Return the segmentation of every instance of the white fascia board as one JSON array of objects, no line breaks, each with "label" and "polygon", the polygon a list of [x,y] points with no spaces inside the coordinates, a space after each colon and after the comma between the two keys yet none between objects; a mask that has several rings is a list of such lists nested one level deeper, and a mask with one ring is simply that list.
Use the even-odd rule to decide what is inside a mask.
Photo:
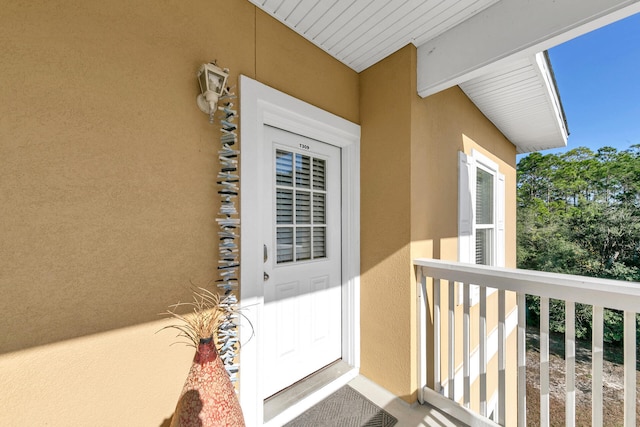
[{"label": "white fascia board", "polygon": [[437,37],[421,44],[417,40],[417,83],[419,96],[424,97],[493,71],[515,60],[532,56],[581,35],[631,15],[640,11],[640,0],[502,0]]},{"label": "white fascia board", "polygon": [[561,135],[561,141],[565,147],[566,146],[568,137],[568,130],[562,106],[550,65],[544,53],[540,51],[535,57],[536,68],[544,85],[544,90],[549,102],[549,104],[553,111],[554,120],[557,122],[557,128]]}]

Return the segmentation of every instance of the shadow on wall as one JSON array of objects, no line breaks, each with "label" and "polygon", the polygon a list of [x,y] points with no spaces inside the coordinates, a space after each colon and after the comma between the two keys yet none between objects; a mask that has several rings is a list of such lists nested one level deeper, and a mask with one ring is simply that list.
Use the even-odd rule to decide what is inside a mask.
[{"label": "shadow on wall", "polygon": [[171,417],[165,419],[159,426],[160,427],[170,427],[172,421],[173,415],[169,416]]},{"label": "shadow on wall", "polygon": [[[192,293],[192,284],[185,278],[186,285],[174,278],[161,289],[145,280],[133,280],[128,283],[123,281],[109,290],[107,295],[99,290],[85,289],[91,285],[77,283],[59,291],[54,291],[52,296],[43,292],[36,295],[26,295],[13,299],[4,297],[4,302],[0,302],[0,310],[3,314],[6,330],[13,333],[0,334],[0,355],[7,354],[83,338],[93,339],[113,332],[127,330],[132,327],[143,326],[163,321],[166,317],[161,315],[171,305],[181,301],[190,301]],[[131,288],[137,287],[141,283],[148,288],[146,292],[142,290],[129,294]],[[214,289],[216,284],[203,281],[200,286]],[[3,307],[13,301],[13,307]],[[185,314],[189,309],[179,309]],[[16,299],[23,302],[16,305]],[[158,259],[159,265],[163,263]]]},{"label": "shadow on wall", "polygon": [[[181,398],[177,406],[183,407],[182,416],[177,422],[177,426],[187,425],[191,427],[202,427],[203,423],[199,415],[200,415],[204,405],[201,399],[199,392],[196,390],[188,390]],[[170,427],[175,414],[164,420],[160,427]]]}]

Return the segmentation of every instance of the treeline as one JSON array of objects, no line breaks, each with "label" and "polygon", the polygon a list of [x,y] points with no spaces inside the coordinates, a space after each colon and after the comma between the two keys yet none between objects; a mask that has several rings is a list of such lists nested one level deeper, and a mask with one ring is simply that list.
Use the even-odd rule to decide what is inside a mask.
[{"label": "treeline", "polygon": [[[521,159],[517,166],[517,262],[519,268],[640,282],[640,145],[635,145],[621,152],[611,147],[600,148],[595,152],[583,147],[560,154],[547,154],[533,153]],[[605,341],[620,344],[623,335],[622,313],[607,310],[605,314]],[[591,331],[591,307],[577,306],[576,311],[576,333],[579,338],[589,338]],[[564,304],[552,300],[551,315],[551,329],[557,332],[564,332]],[[529,319],[536,323],[539,312],[537,299],[529,298]]]}]

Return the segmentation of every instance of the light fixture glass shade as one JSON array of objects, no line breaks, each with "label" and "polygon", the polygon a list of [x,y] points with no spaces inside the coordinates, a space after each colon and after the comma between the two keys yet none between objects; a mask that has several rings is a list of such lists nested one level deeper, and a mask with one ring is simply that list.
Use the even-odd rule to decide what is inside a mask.
[{"label": "light fixture glass shade", "polygon": [[218,73],[211,70],[207,70],[208,84],[208,89],[214,91],[220,95],[225,84],[226,76]]},{"label": "light fixture glass shade", "polygon": [[207,90],[208,84],[206,76],[207,75],[206,71],[201,68],[201,72],[200,70],[198,74],[198,79],[201,93],[205,93]]}]

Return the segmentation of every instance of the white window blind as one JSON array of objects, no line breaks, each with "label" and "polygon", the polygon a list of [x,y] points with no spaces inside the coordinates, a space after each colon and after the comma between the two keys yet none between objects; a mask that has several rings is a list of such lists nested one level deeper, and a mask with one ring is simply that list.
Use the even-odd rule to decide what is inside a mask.
[{"label": "white window blind", "polygon": [[494,215],[494,207],[495,203],[494,192],[494,175],[480,167],[476,167],[476,187],[475,202],[476,210],[475,223],[475,263],[485,265],[493,265],[493,248],[494,250],[493,238],[495,230]]},{"label": "white window blind", "polygon": [[323,258],[327,257],[326,189],[326,160],[298,153],[277,149],[275,158],[276,168],[275,180],[276,188],[276,223],[277,263],[288,263]]},{"label": "white window blind", "polygon": [[494,175],[478,166],[476,176],[476,224],[481,225],[492,225],[494,221],[494,217],[493,213],[494,209]]}]

